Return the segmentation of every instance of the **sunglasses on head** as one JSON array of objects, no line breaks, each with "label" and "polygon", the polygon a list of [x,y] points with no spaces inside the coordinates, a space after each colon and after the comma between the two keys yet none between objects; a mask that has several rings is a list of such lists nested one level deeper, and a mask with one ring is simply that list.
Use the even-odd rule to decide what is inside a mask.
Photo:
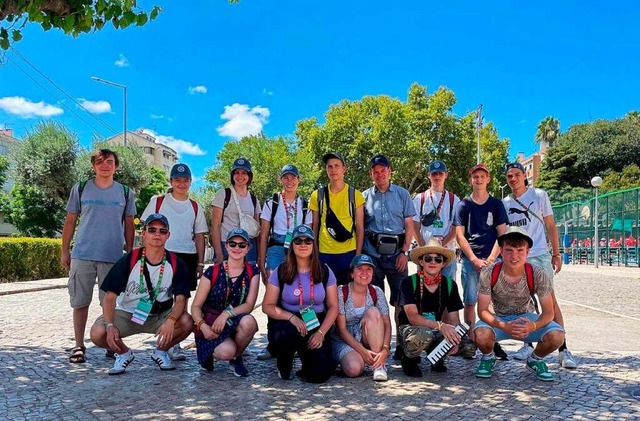
[{"label": "sunglasses on head", "polygon": [[243,249],[247,247],[248,245],[248,243],[246,242],[242,242],[228,241],[227,244],[230,248],[234,248],[239,247],[237,248]]},{"label": "sunglasses on head", "polygon": [[169,230],[166,228],[160,228],[152,227],[148,227],[147,230],[148,233],[153,234],[157,233],[158,232],[161,234],[165,235],[169,233]]},{"label": "sunglasses on head", "polygon": [[294,245],[302,245],[303,243],[306,245],[312,245],[314,241],[313,239],[309,238],[297,238],[292,241]]},{"label": "sunglasses on head", "polygon": [[421,260],[427,263],[431,263],[433,262],[438,263],[442,263],[445,261],[444,260],[443,256],[432,256],[422,255],[419,260]]}]

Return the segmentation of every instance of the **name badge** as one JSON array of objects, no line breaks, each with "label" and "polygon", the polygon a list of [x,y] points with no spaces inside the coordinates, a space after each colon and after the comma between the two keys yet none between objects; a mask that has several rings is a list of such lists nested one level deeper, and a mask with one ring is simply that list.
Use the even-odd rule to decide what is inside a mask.
[{"label": "name badge", "polygon": [[320,326],[320,323],[317,317],[317,315],[312,305],[308,307],[301,310],[301,315],[302,319],[305,323],[307,330],[311,330],[316,328]]},{"label": "name badge", "polygon": [[432,321],[436,321],[435,314],[434,312],[423,312],[422,315],[425,319]]},{"label": "name badge", "polygon": [[284,242],[284,248],[287,249],[289,248],[292,240],[292,232],[287,232]]},{"label": "name badge", "polygon": [[148,298],[144,298],[139,300],[137,307],[131,317],[131,321],[140,325],[144,325],[149,315],[152,308],[153,304]]}]

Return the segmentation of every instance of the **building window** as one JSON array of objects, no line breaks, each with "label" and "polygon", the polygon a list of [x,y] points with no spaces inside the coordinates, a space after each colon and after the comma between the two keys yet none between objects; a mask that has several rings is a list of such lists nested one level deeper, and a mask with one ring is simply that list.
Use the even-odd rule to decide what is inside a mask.
[{"label": "building window", "polygon": [[5,145],[4,144],[0,144],[0,155],[6,155],[7,153],[7,149]]}]

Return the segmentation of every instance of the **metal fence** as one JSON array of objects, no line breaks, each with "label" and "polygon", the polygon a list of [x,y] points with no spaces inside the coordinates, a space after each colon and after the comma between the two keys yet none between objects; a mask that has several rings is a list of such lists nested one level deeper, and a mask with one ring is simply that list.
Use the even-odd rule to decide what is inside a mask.
[{"label": "metal fence", "polygon": [[600,265],[634,266],[639,267],[638,243],[640,231],[640,186],[636,188],[598,195],[598,233],[599,239],[594,238],[595,232],[595,197],[585,202],[572,202],[553,207],[555,219],[560,235],[560,242],[565,253],[565,263],[582,264],[594,263],[594,242],[598,241],[598,255]]}]

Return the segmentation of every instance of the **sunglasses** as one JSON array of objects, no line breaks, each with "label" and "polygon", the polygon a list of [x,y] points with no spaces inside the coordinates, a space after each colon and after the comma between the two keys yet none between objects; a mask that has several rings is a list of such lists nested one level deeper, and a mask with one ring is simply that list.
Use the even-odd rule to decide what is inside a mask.
[{"label": "sunglasses", "polygon": [[247,247],[249,243],[245,242],[240,242],[230,241],[226,243],[230,248],[234,248],[239,247],[237,248],[243,249]]},{"label": "sunglasses", "polygon": [[439,264],[444,262],[444,258],[441,256],[428,256],[424,255],[426,256],[421,256],[419,260],[421,260],[427,263],[433,263],[431,262],[439,263]]},{"label": "sunglasses", "polygon": [[151,234],[154,234],[158,232],[163,235],[165,235],[169,233],[169,231],[167,228],[163,228],[149,227],[148,229],[147,227],[147,232]]},{"label": "sunglasses", "polygon": [[306,245],[312,245],[314,241],[313,239],[307,238],[303,239],[301,238],[297,238],[292,241],[294,245],[302,245],[303,243]]}]

